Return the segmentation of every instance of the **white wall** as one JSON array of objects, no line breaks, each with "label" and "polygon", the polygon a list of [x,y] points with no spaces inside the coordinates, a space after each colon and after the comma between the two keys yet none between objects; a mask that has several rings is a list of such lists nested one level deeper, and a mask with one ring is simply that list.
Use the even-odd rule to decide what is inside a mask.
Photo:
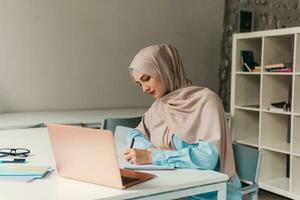
[{"label": "white wall", "polygon": [[221,37],[223,28],[224,1],[213,0],[56,0],[0,0],[0,112],[82,109],[145,106],[150,105],[153,99],[144,95],[138,87],[130,79],[128,72],[128,66],[136,53],[142,48],[149,45],[166,42],[172,44],[177,47],[181,56],[189,78],[197,85],[208,86],[217,92],[219,81],[218,74]]}]

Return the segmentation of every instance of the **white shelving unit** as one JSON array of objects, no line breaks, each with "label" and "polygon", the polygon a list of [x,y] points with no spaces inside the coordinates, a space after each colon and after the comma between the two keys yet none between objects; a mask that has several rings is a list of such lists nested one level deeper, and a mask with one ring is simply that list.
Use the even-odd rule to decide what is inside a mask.
[{"label": "white shelving unit", "polygon": [[[231,103],[231,113],[233,117],[232,126],[232,132],[235,142],[248,145],[259,149],[262,153],[262,158],[260,180],[259,184],[261,188],[287,197],[293,199],[300,199],[300,96],[300,27],[281,29],[246,33],[234,34],[233,39],[232,68]],[[241,60],[240,55],[242,50],[247,50],[253,52],[255,62],[262,66],[261,72],[245,72],[241,70]],[[275,72],[267,72],[263,66],[277,63],[290,63],[293,68],[293,72],[287,72],[283,73]],[[291,102],[291,111],[283,111],[269,110],[272,103],[282,101]]]}]

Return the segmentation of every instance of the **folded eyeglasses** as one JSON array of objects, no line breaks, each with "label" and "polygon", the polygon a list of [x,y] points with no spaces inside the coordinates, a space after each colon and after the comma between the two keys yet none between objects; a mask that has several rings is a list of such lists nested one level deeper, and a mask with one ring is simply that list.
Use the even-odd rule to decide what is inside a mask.
[{"label": "folded eyeglasses", "polygon": [[0,148],[0,157],[13,156],[26,157],[30,154],[30,150],[29,149],[21,148]]}]

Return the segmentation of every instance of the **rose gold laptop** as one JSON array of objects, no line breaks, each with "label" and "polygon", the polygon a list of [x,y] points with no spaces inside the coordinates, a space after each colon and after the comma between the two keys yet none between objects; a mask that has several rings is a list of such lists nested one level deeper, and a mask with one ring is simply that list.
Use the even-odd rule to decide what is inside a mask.
[{"label": "rose gold laptop", "polygon": [[63,125],[57,125],[53,124],[48,126],[48,130],[56,163],[58,174],[64,177],[112,187],[120,189],[123,189],[136,184],[153,178],[155,175],[132,170],[122,169],[119,168],[116,150],[112,132],[108,130],[94,129]]}]

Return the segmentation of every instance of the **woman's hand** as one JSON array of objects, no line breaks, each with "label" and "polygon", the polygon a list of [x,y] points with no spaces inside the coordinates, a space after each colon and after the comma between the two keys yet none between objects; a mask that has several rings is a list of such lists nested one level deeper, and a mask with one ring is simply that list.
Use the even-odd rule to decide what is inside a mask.
[{"label": "woman's hand", "polygon": [[136,149],[132,148],[134,149],[126,149],[124,152],[124,159],[133,164],[151,164],[152,162],[152,158],[151,151],[147,150],[140,149]]}]

